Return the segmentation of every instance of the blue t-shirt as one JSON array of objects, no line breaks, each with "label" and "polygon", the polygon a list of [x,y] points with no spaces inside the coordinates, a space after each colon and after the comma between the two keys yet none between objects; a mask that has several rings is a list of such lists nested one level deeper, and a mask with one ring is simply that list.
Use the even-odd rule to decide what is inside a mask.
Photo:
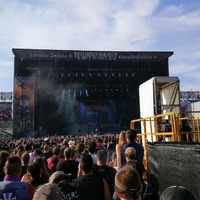
[{"label": "blue t-shirt", "polygon": [[144,151],[144,150],[141,144],[134,142],[128,142],[123,146],[122,150],[124,158],[125,158],[125,152],[126,148],[131,147],[133,147],[136,151],[136,157],[135,159],[142,164],[143,163]]}]

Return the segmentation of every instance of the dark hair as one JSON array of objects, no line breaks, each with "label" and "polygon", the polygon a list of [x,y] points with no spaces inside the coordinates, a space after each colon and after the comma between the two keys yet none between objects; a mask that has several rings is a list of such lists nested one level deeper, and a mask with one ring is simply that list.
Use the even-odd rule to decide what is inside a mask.
[{"label": "dark hair", "polygon": [[12,175],[16,176],[16,175],[20,174],[21,170],[21,161],[19,157],[15,156],[12,156],[8,158],[5,164],[6,174],[7,175]]},{"label": "dark hair", "polygon": [[73,148],[67,147],[66,147],[64,151],[64,157],[68,159],[74,157],[75,153],[75,150]]},{"label": "dark hair", "polygon": [[27,170],[31,175],[32,178],[37,179],[40,177],[41,169],[40,165],[36,162],[35,162],[28,164],[27,169]]},{"label": "dark hair", "polygon": [[78,152],[78,153],[82,153],[83,152],[85,147],[84,143],[81,142],[77,144],[76,149]]},{"label": "dark hair", "polygon": [[25,148],[25,151],[30,151],[31,149],[31,144],[29,143],[27,143],[24,148]]},{"label": "dark hair", "polygon": [[82,153],[84,154],[81,154],[80,159],[81,157],[80,161],[80,165],[83,171],[87,173],[88,172],[92,171],[93,167],[93,160],[90,154],[86,153]]},{"label": "dark hair", "polygon": [[21,158],[22,164],[27,165],[29,163],[30,157],[28,153],[23,153]]},{"label": "dark hair", "polygon": [[95,141],[89,141],[88,145],[88,149],[91,154],[95,153],[96,149],[97,146]]},{"label": "dark hair", "polygon": [[9,156],[10,155],[8,151],[2,150],[4,151],[0,151],[0,168],[3,168],[5,165],[6,161]]},{"label": "dark hair", "polygon": [[131,129],[129,130],[127,130],[126,133],[126,138],[128,138],[131,142],[135,142],[133,141],[135,140],[137,136],[137,132],[135,130]]},{"label": "dark hair", "polygon": [[37,147],[34,151],[35,158],[36,157],[43,157],[43,153],[42,149],[38,148]]},{"label": "dark hair", "polygon": [[53,151],[53,155],[58,156],[59,156],[60,152],[60,148],[61,147],[58,146],[54,147],[52,153]]}]

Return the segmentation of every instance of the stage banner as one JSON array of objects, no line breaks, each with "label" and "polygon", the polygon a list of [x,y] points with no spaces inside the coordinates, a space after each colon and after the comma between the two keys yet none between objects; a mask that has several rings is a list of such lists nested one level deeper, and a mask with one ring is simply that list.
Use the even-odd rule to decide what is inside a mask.
[{"label": "stage banner", "polygon": [[199,188],[200,182],[200,143],[191,143],[169,142],[164,142],[162,143],[147,143],[147,160],[148,176],[148,180],[155,188],[159,195],[168,187],[174,185],[182,186],[186,187],[191,190],[191,191],[197,199],[200,199],[200,192]]},{"label": "stage banner", "polygon": [[25,137],[30,136],[33,134],[34,128],[34,77],[15,77],[14,82],[14,102],[13,106],[14,112],[14,131],[13,131],[15,136]]},{"label": "stage banner", "polygon": [[12,103],[10,102],[0,102],[0,128],[9,128],[11,127],[12,113]]}]

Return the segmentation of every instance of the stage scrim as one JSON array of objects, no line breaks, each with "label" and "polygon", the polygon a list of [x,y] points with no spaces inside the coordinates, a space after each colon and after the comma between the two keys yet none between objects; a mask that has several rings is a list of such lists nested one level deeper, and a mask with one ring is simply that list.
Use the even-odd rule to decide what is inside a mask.
[{"label": "stage scrim", "polygon": [[174,52],[147,52],[87,51],[49,50],[27,49],[13,49],[14,56],[14,77],[15,81],[14,88],[14,135],[23,136],[42,134],[73,134],[100,131],[107,132],[111,131],[113,132],[128,128],[131,120],[135,118],[139,118],[139,85],[142,83],[155,76],[169,76],[168,63],[168,59]]},{"label": "stage scrim", "polygon": [[197,199],[200,199],[200,192],[199,188],[200,182],[200,144],[196,143],[166,142],[162,142],[160,143],[147,143],[147,153],[148,175],[148,180],[157,190],[159,195],[168,187],[173,185],[177,185],[186,187],[191,190],[191,191]]}]

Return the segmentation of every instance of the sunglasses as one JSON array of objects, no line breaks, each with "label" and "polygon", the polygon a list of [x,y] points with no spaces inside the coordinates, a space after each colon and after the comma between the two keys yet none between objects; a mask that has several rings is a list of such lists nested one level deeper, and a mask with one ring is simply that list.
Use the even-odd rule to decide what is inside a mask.
[{"label": "sunglasses", "polygon": [[114,187],[115,191],[120,193],[124,195],[129,195],[133,196],[134,199],[137,200],[138,198],[136,193],[140,190],[140,187],[135,189],[135,188],[128,191],[124,191],[119,188],[118,186],[114,185]]}]

